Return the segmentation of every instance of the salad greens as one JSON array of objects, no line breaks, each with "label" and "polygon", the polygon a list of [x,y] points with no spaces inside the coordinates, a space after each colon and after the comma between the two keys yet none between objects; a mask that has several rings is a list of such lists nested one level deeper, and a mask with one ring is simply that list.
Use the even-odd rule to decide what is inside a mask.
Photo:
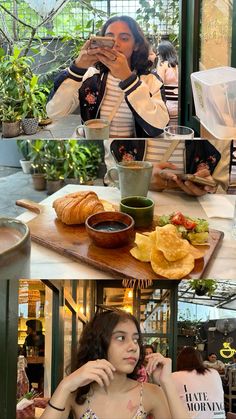
[{"label": "salad greens", "polygon": [[208,241],[209,231],[209,224],[207,220],[198,218],[189,217],[184,215],[180,212],[176,212],[169,215],[163,215],[158,217],[158,226],[163,226],[167,224],[174,224],[179,232],[180,232],[183,238],[189,240],[193,244],[204,244]]}]

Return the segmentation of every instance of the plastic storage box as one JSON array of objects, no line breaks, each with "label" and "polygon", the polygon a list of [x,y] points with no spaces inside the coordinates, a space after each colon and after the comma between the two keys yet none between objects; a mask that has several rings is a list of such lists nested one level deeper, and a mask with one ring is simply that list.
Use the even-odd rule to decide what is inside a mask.
[{"label": "plastic storage box", "polygon": [[236,68],[228,67],[221,67],[197,72],[191,74],[191,80],[196,113],[204,127],[215,137],[221,139],[236,139]]}]

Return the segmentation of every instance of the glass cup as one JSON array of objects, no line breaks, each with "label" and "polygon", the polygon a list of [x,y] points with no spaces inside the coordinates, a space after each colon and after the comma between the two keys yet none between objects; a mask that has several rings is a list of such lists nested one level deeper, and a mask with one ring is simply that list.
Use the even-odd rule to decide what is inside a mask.
[{"label": "glass cup", "polygon": [[190,139],[194,138],[194,132],[191,128],[183,126],[175,125],[170,125],[164,128],[164,137],[170,139],[178,140],[179,139]]}]

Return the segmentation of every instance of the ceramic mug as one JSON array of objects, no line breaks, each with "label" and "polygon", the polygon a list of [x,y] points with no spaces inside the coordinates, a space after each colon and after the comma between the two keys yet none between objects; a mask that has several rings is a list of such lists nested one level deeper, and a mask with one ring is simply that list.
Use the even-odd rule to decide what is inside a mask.
[{"label": "ceramic mug", "polygon": [[30,252],[31,248],[30,235],[29,227],[24,223],[16,219],[10,218],[0,218],[0,234],[1,238],[0,245],[0,279],[15,279],[24,278],[28,279],[30,276]]},{"label": "ceramic mug", "polygon": [[104,119],[91,119],[87,121],[82,125],[79,125],[76,130],[77,131],[77,135],[81,136],[80,133],[82,129],[83,131],[83,135],[86,139],[91,140],[102,140],[109,139],[109,121]]},{"label": "ceramic mug", "polygon": [[135,227],[147,227],[151,225],[153,220],[154,212],[154,202],[152,199],[141,196],[128,196],[130,197],[123,198],[120,203],[120,211],[132,216],[135,222]]},{"label": "ceramic mug", "polygon": [[146,197],[147,195],[151,179],[153,166],[150,162],[142,161],[125,161],[118,163],[116,167],[110,168],[107,173],[107,177],[111,182],[115,183],[116,186],[120,188],[121,193],[121,197],[134,196],[142,196]]}]

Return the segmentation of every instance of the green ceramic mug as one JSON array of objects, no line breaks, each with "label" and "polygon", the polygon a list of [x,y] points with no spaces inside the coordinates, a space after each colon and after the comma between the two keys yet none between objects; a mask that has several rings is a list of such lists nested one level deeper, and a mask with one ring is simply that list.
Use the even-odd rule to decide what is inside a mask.
[{"label": "green ceramic mug", "polygon": [[[151,163],[146,161],[124,161],[117,163],[117,166],[109,169],[107,173],[108,178],[111,182],[115,183],[116,186],[120,188],[121,194],[121,198],[128,197],[132,195],[146,197],[147,195],[151,179],[153,167]],[[119,179],[117,181],[117,173]]]},{"label": "green ceramic mug", "polygon": [[130,196],[122,199],[120,203],[120,211],[128,214],[133,217],[133,218],[135,222],[135,227],[147,227],[151,225],[153,220],[154,210],[154,201],[151,199],[146,197],[140,196]]}]

